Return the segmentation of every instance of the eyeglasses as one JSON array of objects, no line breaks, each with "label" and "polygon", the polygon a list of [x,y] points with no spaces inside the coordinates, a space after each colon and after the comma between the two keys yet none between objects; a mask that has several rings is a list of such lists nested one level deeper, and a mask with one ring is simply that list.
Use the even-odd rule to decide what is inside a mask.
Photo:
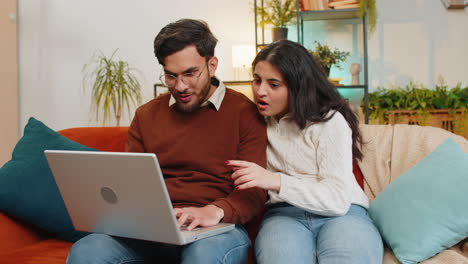
[{"label": "eyeglasses", "polygon": [[[187,72],[177,75],[166,73],[162,74],[159,79],[165,85],[170,88],[175,87],[176,83],[180,76],[180,81],[181,81],[186,85],[195,85],[203,72],[205,68],[205,67],[198,73],[198,75],[196,70],[192,72]],[[207,63],[206,66],[208,66]]]}]

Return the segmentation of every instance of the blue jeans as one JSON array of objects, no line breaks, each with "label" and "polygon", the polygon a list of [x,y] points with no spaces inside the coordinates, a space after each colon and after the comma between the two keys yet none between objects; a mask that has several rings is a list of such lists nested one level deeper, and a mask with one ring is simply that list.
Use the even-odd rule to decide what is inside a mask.
[{"label": "blue jeans", "polygon": [[294,264],[298,263],[343,264],[381,264],[383,260],[383,246],[380,234],[369,217],[365,208],[353,204],[345,216],[329,217],[317,215],[285,203],[274,205],[268,209],[261,224],[259,233],[255,242],[255,254],[259,264],[266,263],[270,264],[279,263]]},{"label": "blue jeans", "polygon": [[158,263],[198,263],[202,264],[209,263],[226,263],[238,264],[247,262],[247,256],[250,243],[246,230],[240,225],[236,225],[235,229],[231,231],[199,240],[187,245],[179,246],[125,238],[115,237],[103,234],[92,234],[85,237],[76,242],[71,249],[66,264],[82,264],[86,263],[101,264],[125,264]]}]

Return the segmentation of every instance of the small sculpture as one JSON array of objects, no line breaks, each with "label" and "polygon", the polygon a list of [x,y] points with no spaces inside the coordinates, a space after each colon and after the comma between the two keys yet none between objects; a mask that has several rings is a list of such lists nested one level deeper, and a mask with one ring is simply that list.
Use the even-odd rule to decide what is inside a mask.
[{"label": "small sculpture", "polygon": [[359,76],[361,69],[360,64],[356,63],[352,63],[350,67],[350,72],[352,76],[351,85],[359,85]]}]

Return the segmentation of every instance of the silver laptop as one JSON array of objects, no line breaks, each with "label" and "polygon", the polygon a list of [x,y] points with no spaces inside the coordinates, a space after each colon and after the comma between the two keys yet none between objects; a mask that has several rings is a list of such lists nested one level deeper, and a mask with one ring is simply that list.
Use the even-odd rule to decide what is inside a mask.
[{"label": "silver laptop", "polygon": [[156,155],[149,153],[106,152],[79,151],[45,150],[45,154],[64,202],[73,224],[76,230],[100,233],[124,237],[179,245],[183,245],[197,240],[232,230],[235,225],[223,223],[210,227],[197,228],[191,231],[181,230],[173,212],[173,208]]}]

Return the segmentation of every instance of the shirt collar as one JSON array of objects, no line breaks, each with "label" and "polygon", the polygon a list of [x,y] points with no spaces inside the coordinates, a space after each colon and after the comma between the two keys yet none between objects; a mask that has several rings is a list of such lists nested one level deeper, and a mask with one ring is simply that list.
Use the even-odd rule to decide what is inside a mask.
[{"label": "shirt collar", "polygon": [[[213,93],[209,99],[202,103],[201,107],[205,107],[206,106],[210,103],[214,106],[217,111],[219,111],[219,109],[224,98],[226,92],[226,88],[223,82],[219,80],[219,84],[218,86]],[[175,98],[171,95],[169,102],[169,106],[171,106],[176,103],[176,102]]]}]

